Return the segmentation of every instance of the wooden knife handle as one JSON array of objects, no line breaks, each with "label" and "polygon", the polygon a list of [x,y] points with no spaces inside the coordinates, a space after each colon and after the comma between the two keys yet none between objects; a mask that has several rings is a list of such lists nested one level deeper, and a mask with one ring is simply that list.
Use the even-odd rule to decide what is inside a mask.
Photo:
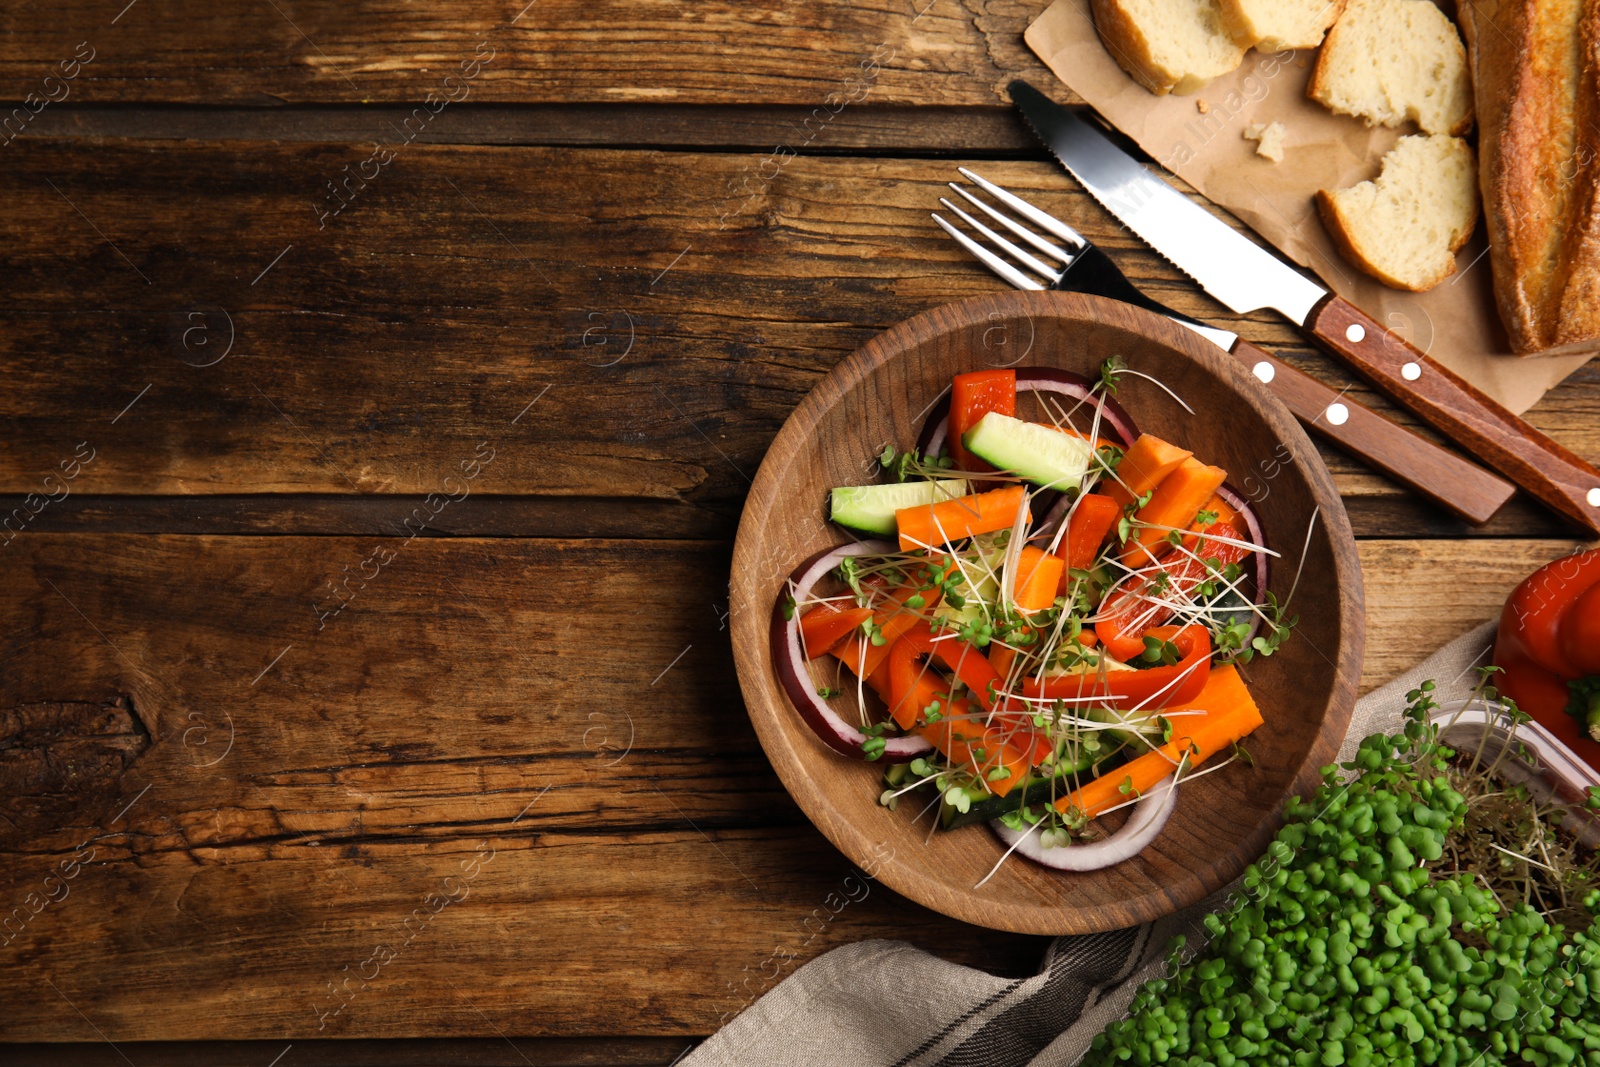
[{"label": "wooden knife handle", "polygon": [[1516,487],[1481,467],[1438,446],[1287,365],[1265,351],[1241,340],[1231,350],[1309,429],[1329,439],[1348,452],[1476,526],[1485,522],[1516,492]]},{"label": "wooden knife handle", "polygon": [[1370,382],[1539,500],[1594,535],[1600,533],[1600,471],[1539,432],[1461,378],[1394,335],[1345,299],[1332,295],[1313,309],[1305,325],[1308,332]]}]

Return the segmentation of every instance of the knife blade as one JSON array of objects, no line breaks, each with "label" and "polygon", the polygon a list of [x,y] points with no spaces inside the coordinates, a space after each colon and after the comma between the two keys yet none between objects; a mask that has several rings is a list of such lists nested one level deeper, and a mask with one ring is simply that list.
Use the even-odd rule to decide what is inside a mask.
[{"label": "knife blade", "polygon": [[1123,224],[1222,303],[1240,314],[1267,308],[1277,310],[1367,380],[1558,513],[1593,534],[1600,534],[1600,472],[1361,311],[1240,233],[1166,183],[1079,115],[1056,103],[1020,79],[1010,84],[1012,99],[1036,134],[1083,187]]},{"label": "knife blade", "polygon": [[[1515,492],[1514,486],[1480,466],[1396,424],[1227,331],[1216,329],[1166,306],[1138,289],[1102,249],[1064,222],[964,166],[961,175],[1010,210],[1073,249],[1069,254],[954,182],[949,187],[1007,231],[1064,266],[1059,272],[1014,244],[948,200],[939,201],[989,242],[987,246],[974,241],[937,214],[932,217],[949,235],[1002,278],[1018,288],[1074,291],[1112,298],[1163,315],[1202,335],[1245,365],[1260,385],[1277,396],[1307,428],[1472,524],[1484,524]],[[996,252],[996,248],[1043,278],[1055,278],[1045,285]]]}]

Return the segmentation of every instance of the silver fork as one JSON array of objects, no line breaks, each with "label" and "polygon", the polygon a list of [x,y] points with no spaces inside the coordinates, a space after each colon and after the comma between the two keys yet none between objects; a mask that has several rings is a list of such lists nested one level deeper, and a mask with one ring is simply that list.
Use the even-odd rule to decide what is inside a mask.
[{"label": "silver fork", "polygon": [[939,203],[973,229],[988,246],[975,240],[936,212],[932,217],[949,235],[1006,282],[1019,289],[1073,291],[1120,300],[1167,317],[1202,336],[1245,364],[1260,384],[1279,397],[1305,426],[1337,443],[1343,449],[1475,525],[1484,523],[1516,491],[1513,485],[1482,468],[1393,423],[1345,395],[1296,370],[1233,333],[1207,326],[1150,298],[1133,285],[1105,253],[1063,221],[966,168],[959,168],[961,175],[1009,211],[1000,210],[961,184],[949,182],[951,189],[990,220],[1046,258],[1032,254],[944,197]]},{"label": "silver fork", "polygon": [[1116,299],[1159,313],[1183,325],[1228,351],[1239,340],[1235,333],[1209,327],[1150,298],[1135,287],[1105,253],[1064,222],[966,168],[959,168],[959,173],[1017,215],[1067,244],[1065,249],[993,207],[958,183],[948,183],[951,189],[1001,227],[1060,265],[1059,269],[1043,261],[990,228],[945,197],[939,203],[969,225],[989,242],[1038,277],[1032,277],[975,241],[935,212],[932,217],[949,235],[1003,279],[1018,289],[1077,291]]}]

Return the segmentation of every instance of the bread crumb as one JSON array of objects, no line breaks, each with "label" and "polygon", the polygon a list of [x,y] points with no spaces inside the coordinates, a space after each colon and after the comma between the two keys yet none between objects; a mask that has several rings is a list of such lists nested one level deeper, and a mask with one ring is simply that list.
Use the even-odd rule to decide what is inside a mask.
[{"label": "bread crumb", "polygon": [[1284,156],[1284,146],[1285,128],[1278,121],[1269,124],[1253,123],[1246,126],[1242,132],[1244,138],[1258,142],[1256,150],[1257,154],[1275,163],[1281,162]]},{"label": "bread crumb", "polygon": [[1202,114],[1207,114],[1210,110],[1209,104],[1202,98],[1196,98],[1196,107],[1198,112]]}]

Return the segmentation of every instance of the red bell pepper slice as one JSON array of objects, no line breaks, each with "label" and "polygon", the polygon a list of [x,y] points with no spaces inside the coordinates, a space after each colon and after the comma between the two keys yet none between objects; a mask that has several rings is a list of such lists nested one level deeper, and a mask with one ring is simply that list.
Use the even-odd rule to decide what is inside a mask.
[{"label": "red bell pepper slice", "polygon": [[1025,679],[1021,688],[1024,695],[1034,698],[1059,699],[1071,702],[1098,702],[1124,710],[1158,709],[1191,702],[1205,686],[1210,675],[1212,647],[1209,632],[1201,625],[1155,627],[1145,631],[1147,635],[1175,644],[1181,657],[1177,664],[1140,670],[1077,674],[1051,678]]},{"label": "red bell pepper slice", "polygon": [[1085,495],[1074,507],[1066,538],[1058,553],[1070,569],[1087,570],[1095,561],[1101,544],[1122,514],[1123,508],[1117,501],[1108,496],[1092,493]]},{"label": "red bell pepper slice", "polygon": [[994,467],[966,452],[961,436],[991,411],[1014,417],[1016,402],[1016,376],[1014,370],[988,370],[955,375],[953,379],[949,412],[947,448],[956,469],[967,471],[993,471]]},{"label": "red bell pepper slice", "polygon": [[[1002,729],[982,724],[970,700],[962,699],[947,705],[948,713],[937,722],[920,725],[915,731],[927,738],[952,764],[974,771],[989,791],[1003,797],[1025,780],[1032,765],[1028,754],[1008,741]],[[997,768],[1003,768],[1007,773],[989,777]]]},{"label": "red bell pepper slice", "polygon": [[[1194,551],[1200,559],[1172,554],[1161,564],[1144,568],[1140,576],[1132,577],[1105,600],[1098,613],[1095,630],[1101,642],[1115,658],[1125,662],[1144,652],[1143,635],[1151,628],[1166,623],[1174,614],[1173,609],[1152,602],[1152,597],[1181,601],[1192,596],[1194,590],[1214,575],[1202,560],[1215,560],[1218,568],[1242,562],[1252,551],[1240,545],[1205,538]],[[1207,531],[1218,536],[1243,540],[1234,528],[1219,523]]]},{"label": "red bell pepper slice", "polygon": [[972,691],[974,698],[987,711],[993,711],[997,692],[1003,685],[1003,681],[983,653],[969,643],[952,636],[937,639],[929,627],[924,624],[909,629],[900,639],[890,657],[892,683],[896,678],[908,683],[908,670],[922,672],[918,660],[922,657],[935,657],[954,673],[958,679]]},{"label": "red bell pepper slice", "polygon": [[[893,646],[905,632],[926,619],[926,613],[936,607],[942,596],[942,588],[936,585],[930,589],[920,589],[913,585],[906,585],[888,591],[886,596],[875,602],[872,618],[883,639],[882,644],[873,644],[867,636],[859,635],[834,650],[834,654],[859,675],[870,680],[886,662]],[[874,575],[860,581],[863,587],[871,586],[880,592],[887,588],[887,583]],[[919,594],[923,599],[922,607],[914,609],[906,607],[906,602]]]},{"label": "red bell pepper slice", "polygon": [[806,612],[800,619],[800,633],[804,650],[808,659],[814,659],[824,655],[840,645],[863,623],[872,618],[873,613],[871,608],[855,608],[843,609],[833,602],[823,602]]}]

